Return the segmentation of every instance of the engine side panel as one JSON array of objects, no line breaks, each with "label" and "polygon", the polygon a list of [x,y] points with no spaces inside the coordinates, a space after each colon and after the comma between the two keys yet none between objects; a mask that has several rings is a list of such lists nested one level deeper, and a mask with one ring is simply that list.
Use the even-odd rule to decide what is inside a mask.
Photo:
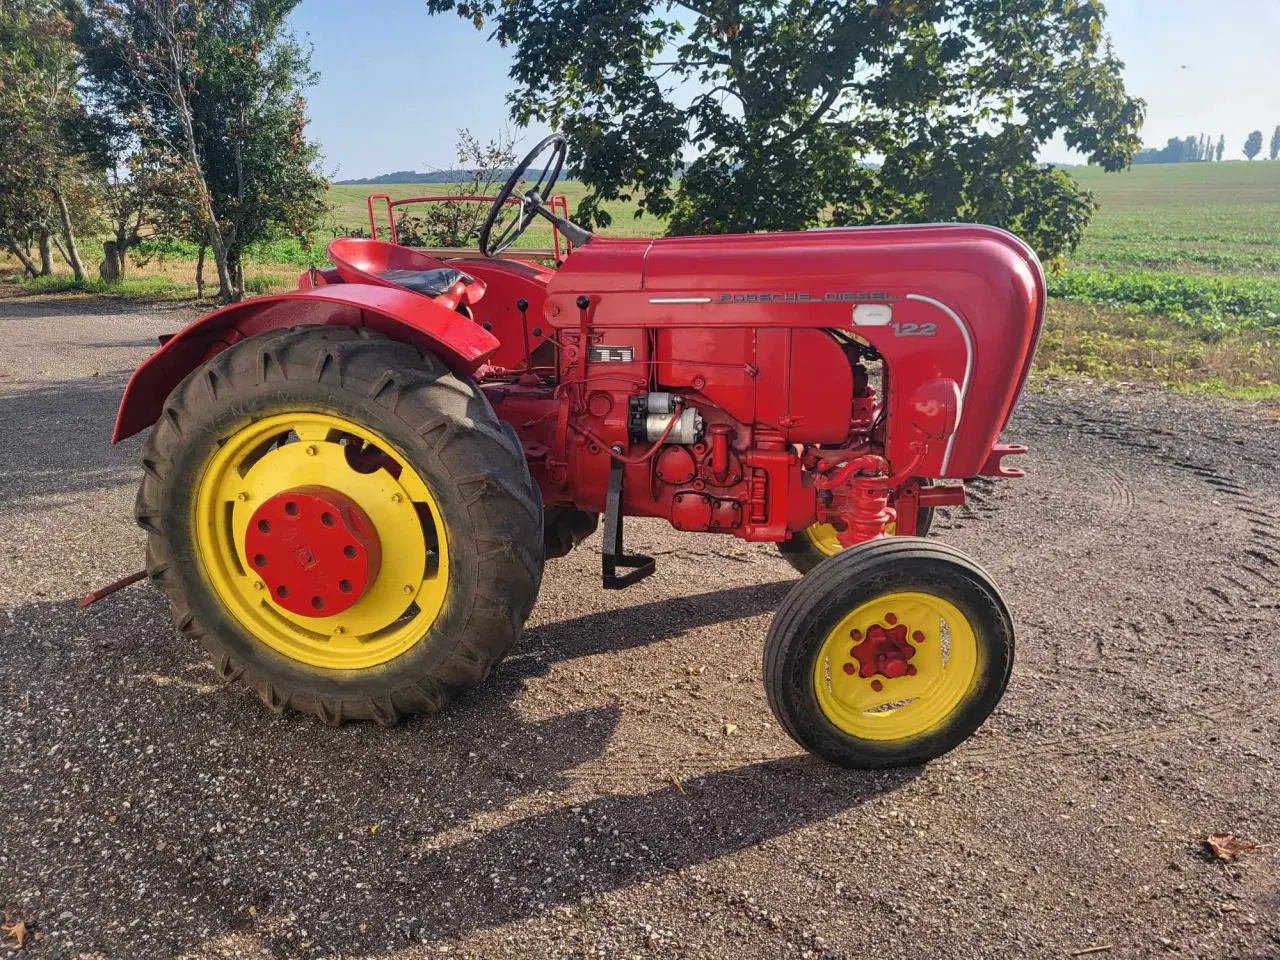
[{"label": "engine side panel", "polygon": [[[958,398],[955,434],[930,444],[917,469],[919,476],[964,478],[980,472],[1021,391],[1039,335],[1045,298],[1042,272],[1032,251],[1013,236],[995,228],[966,225],[838,229],[785,234],[668,238],[652,241],[643,254],[643,275],[626,283],[625,273],[635,265],[640,241],[596,240],[575,251],[550,286],[545,313],[550,323],[565,327],[578,321],[575,299],[585,294],[591,301],[590,320],[598,329],[643,324],[662,329],[685,328],[711,332],[732,328],[820,328],[844,330],[869,342],[884,358],[892,380],[887,397],[886,456],[895,467],[905,467],[917,455],[919,438],[908,413],[923,395],[938,396],[933,381],[952,381]],[[701,357],[710,364],[721,361],[709,335],[710,352]],[[736,337],[726,341],[726,353],[736,357]]]}]

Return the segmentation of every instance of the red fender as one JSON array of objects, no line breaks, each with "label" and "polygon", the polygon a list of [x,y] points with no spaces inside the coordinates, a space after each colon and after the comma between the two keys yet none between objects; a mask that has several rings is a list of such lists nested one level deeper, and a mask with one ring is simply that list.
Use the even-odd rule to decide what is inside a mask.
[{"label": "red fender", "polygon": [[399,288],[358,284],[336,284],[275,296],[258,298],[225,307],[194,322],[172,338],[135,370],[127,385],[117,414],[112,444],[136,434],[156,421],[169,394],[189,373],[213,355],[247,337],[276,328],[308,324],[364,327],[429,349],[457,374],[469,376],[500,348],[500,341],[472,320],[421,295]]}]

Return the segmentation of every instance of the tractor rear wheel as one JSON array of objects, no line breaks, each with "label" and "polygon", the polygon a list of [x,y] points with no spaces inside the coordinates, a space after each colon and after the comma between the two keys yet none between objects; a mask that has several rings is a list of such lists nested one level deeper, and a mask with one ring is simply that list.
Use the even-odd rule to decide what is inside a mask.
[{"label": "tractor rear wheel", "polygon": [[[788,540],[778,543],[779,551],[791,566],[801,574],[806,574],[826,559],[841,552],[845,549],[839,540],[835,528],[828,524],[818,523],[796,533]],[[927,537],[934,518],[935,507],[922,506],[917,509],[916,537]],[[920,479],[921,486],[930,486],[933,482],[928,479]],[[895,526],[891,524],[888,533],[894,536]]]},{"label": "tractor rear wheel", "polygon": [[473,382],[453,375],[434,355],[366,331],[331,325],[272,331],[246,339],[214,356],[175,388],[145,446],[136,517],[147,533],[148,573],[167,592],[178,631],[203,643],[223,676],[248,684],[275,713],[290,708],[314,714],[333,725],[360,718],[391,725],[407,714],[436,711],[459,691],[478,685],[516,641],[536,599],[543,569],[542,505],[517,439]]},{"label": "tractor rear wheel", "polygon": [[544,536],[546,559],[552,559],[564,557],[595,532],[599,525],[599,514],[583,511],[569,506],[550,506],[545,509],[544,518]]},{"label": "tractor rear wheel", "polygon": [[985,572],[953,547],[913,537],[895,537],[863,543],[827,560],[797,583],[776,613],[764,648],[764,675],[768,700],[781,726],[805,749],[831,762],[851,768],[867,769],[920,764],[946,753],[972,734],[998,704],[1007,685],[1013,660],[1014,639],[1011,618],[1000,595]]}]

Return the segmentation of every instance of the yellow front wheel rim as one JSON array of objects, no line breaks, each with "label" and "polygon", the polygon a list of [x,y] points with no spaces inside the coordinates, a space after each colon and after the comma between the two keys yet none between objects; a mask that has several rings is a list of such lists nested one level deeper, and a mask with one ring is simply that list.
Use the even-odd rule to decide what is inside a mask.
[{"label": "yellow front wheel rim", "polygon": [[[247,632],[271,649],[306,665],[341,670],[365,669],[388,662],[415,645],[440,614],[449,585],[448,544],[442,513],[425,482],[404,456],[372,430],[343,417],[318,411],[280,414],[252,422],[226,438],[204,468],[193,505],[194,540],[201,570],[218,599]],[[260,504],[285,491],[311,486],[327,487],[351,499],[368,517],[381,543],[381,563],[375,578],[352,607],[334,616],[302,616],[276,605],[251,567],[243,546],[250,518]]]},{"label": "yellow front wheel rim", "polygon": [[978,641],[973,625],[955,605],[937,596],[920,592],[895,592],[864,602],[840,620],[826,637],[814,664],[813,679],[817,701],[825,717],[844,733],[865,740],[900,740],[924,735],[941,725],[955,710],[973,686],[978,676]]}]

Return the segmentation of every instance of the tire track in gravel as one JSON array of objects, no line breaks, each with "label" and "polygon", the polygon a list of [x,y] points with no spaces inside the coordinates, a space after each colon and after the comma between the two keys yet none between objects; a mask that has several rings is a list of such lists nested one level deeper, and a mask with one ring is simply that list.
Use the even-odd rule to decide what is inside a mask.
[{"label": "tire track in gravel", "polygon": [[[1150,455],[1156,462],[1198,479],[1215,495],[1227,498],[1223,505],[1246,518],[1251,536],[1249,545],[1243,548],[1235,566],[1230,570],[1215,570],[1215,581],[1201,588],[1217,602],[1228,605],[1246,604],[1263,608],[1280,607],[1280,528],[1273,513],[1258,509],[1255,491],[1245,483],[1211,463],[1198,460],[1172,449],[1176,436],[1163,430],[1128,425],[1108,418],[1084,417],[1077,422],[1081,433]],[[1126,509],[1135,505],[1131,486],[1124,477],[1112,468],[1098,466],[1091,472],[1102,480],[1103,489],[1112,492]],[[1239,446],[1228,438],[1205,436],[1199,439]]]}]

